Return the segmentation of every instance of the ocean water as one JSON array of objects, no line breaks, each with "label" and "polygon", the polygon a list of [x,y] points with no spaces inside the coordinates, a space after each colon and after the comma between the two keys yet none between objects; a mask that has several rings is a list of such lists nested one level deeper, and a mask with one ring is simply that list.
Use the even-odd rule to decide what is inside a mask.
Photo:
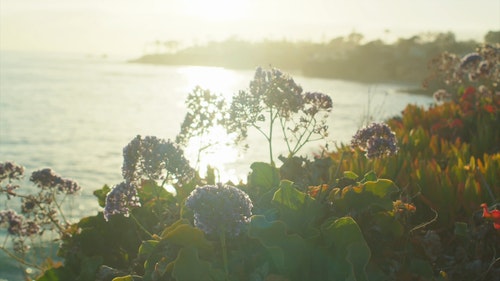
[{"label": "ocean water", "polygon": [[[0,161],[12,161],[25,166],[28,178],[33,170],[50,167],[63,177],[75,179],[84,188],[81,195],[72,202],[72,216],[75,220],[82,216],[94,215],[99,209],[92,192],[105,184],[112,185],[121,183],[122,148],[137,135],[152,135],[166,139],[175,139],[186,111],[184,99],[198,85],[230,98],[233,93],[247,88],[254,72],[211,67],[183,66],[157,66],[126,63],[126,58],[100,58],[81,55],[11,52],[1,51],[0,56]],[[369,115],[379,121],[398,114],[408,103],[427,105],[433,103],[430,97],[411,95],[400,91],[412,86],[400,84],[365,84],[338,80],[310,78],[293,74],[294,79],[306,91],[317,91],[329,94],[334,103],[329,122],[329,143],[347,142]],[[221,180],[245,180],[251,163],[255,161],[268,161],[268,151],[261,148],[267,143],[257,132],[251,131],[248,140],[249,148],[244,154],[235,149],[221,147],[202,157],[201,168],[208,164],[217,166]],[[304,147],[300,154],[307,156],[319,151],[320,142]],[[275,146],[276,155],[283,152],[278,139]],[[186,151],[191,160],[195,162],[194,152],[188,147]],[[1,201],[2,208],[12,203]]]}]

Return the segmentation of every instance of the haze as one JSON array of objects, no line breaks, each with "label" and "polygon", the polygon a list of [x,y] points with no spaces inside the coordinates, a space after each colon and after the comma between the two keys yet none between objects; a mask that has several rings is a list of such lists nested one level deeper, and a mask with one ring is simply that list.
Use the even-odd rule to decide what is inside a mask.
[{"label": "haze", "polygon": [[141,1],[125,0],[88,0],[84,1],[62,0],[0,0],[0,50],[13,50],[63,52],[76,52],[88,54],[115,54],[140,55],[147,51],[148,45],[156,41],[176,41],[183,45],[189,45],[236,36],[241,39],[254,41],[266,39],[308,40],[322,42],[340,36],[345,36],[354,31],[363,34],[366,40],[379,38],[388,41],[425,32],[453,32],[458,40],[481,40],[489,30],[500,30],[500,0],[478,0],[474,1],[458,0],[424,1],[378,0],[330,0],[213,0],[209,1],[199,0],[145,0]]}]

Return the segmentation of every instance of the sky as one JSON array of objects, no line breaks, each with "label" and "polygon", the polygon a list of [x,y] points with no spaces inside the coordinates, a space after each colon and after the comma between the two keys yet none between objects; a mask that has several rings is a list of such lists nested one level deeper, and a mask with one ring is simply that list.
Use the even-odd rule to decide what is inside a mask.
[{"label": "sky", "polygon": [[397,38],[405,38],[425,32],[453,32],[458,40],[482,40],[487,31],[500,30],[500,0],[323,0],[95,0],[0,0],[0,50],[13,50],[80,53],[97,55],[102,54],[141,55],[151,51],[156,41],[176,41],[185,46],[236,37],[244,40],[257,41],[264,39],[279,40],[305,40],[324,42],[339,36],[346,36],[353,32],[362,33],[367,41],[379,38],[388,42]]}]

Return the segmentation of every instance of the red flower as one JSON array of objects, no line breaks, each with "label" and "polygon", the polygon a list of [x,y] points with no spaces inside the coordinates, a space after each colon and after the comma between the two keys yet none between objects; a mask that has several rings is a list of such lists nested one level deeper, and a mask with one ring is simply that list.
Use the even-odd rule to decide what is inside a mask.
[{"label": "red flower", "polygon": [[483,218],[485,218],[493,220],[493,225],[495,229],[500,230],[500,211],[495,209],[496,210],[489,211],[488,208],[487,204],[484,203],[480,205],[483,209]]},{"label": "red flower", "polygon": [[473,97],[473,96],[475,93],[475,88],[471,86],[469,87],[467,87],[464,92],[462,97],[465,99],[470,98],[468,97]]},{"label": "red flower", "polygon": [[493,107],[491,104],[487,104],[485,105],[484,106],[484,110],[488,112],[489,113],[494,113],[495,111],[494,105]]},{"label": "red flower", "polygon": [[451,122],[450,128],[451,127],[462,127],[463,125],[463,124],[462,120],[461,120],[457,118],[455,119]]},{"label": "red flower", "polygon": [[322,184],[324,185],[316,186],[309,186],[308,189],[308,193],[311,197],[315,198],[321,193],[328,191],[329,186],[326,184]]}]

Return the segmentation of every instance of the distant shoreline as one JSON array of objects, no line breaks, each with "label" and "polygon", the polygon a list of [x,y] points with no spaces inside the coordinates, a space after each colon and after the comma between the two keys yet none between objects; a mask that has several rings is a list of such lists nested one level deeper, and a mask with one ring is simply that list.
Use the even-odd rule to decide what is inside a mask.
[{"label": "distant shoreline", "polygon": [[[313,78],[336,79],[361,83],[400,83],[410,85],[405,91],[413,94],[428,95],[432,94],[427,90],[422,88],[422,82],[430,75],[428,66],[429,62],[444,52],[449,52],[462,56],[472,52],[483,43],[472,41],[456,41],[454,33],[448,32],[422,36],[418,35],[407,38],[400,38],[395,43],[387,44],[380,40],[361,44],[363,34],[353,33],[346,37],[338,37],[324,43],[279,41],[248,42],[235,38],[230,38],[224,41],[208,43],[179,49],[177,45],[170,41],[158,42],[156,52],[127,61],[133,63],[161,65],[188,65],[221,67],[239,70],[254,70],[257,66],[267,67],[272,66],[287,72]],[[499,32],[488,32],[485,37],[485,43],[495,39]]]},{"label": "distant shoreline", "polygon": [[[402,92],[431,96],[433,90],[423,89],[422,83],[435,90],[446,86],[430,79],[429,63],[443,52],[448,52],[462,57],[474,51],[483,44],[500,44],[500,31],[488,31],[484,36],[483,42],[472,41],[458,41],[452,32],[438,33],[424,33],[405,38],[400,38],[390,44],[378,39],[365,43],[362,34],[354,32],[344,37],[339,37],[319,43],[309,41],[265,40],[258,42],[251,42],[232,37],[222,41],[213,41],[199,45],[183,46],[175,40],[162,41],[156,40],[153,47],[146,50],[150,52],[134,58],[132,54],[121,55],[119,62],[156,65],[183,66],[200,66],[223,67],[228,69],[253,71],[258,66],[266,68],[273,66],[291,74],[312,78],[334,79],[369,84],[389,83],[402,85]],[[85,53],[85,59],[111,59],[106,53],[93,54]],[[19,52],[30,55],[30,51],[1,49],[0,52]],[[73,55],[69,53],[61,53],[43,52],[52,56]]]},{"label": "distant shoreline", "polygon": [[[229,63],[219,62],[208,62],[207,60],[183,59],[172,54],[150,54],[152,55],[147,55],[134,59],[127,60],[127,63],[147,64],[152,65],[177,66],[198,66],[217,67],[221,67],[236,70],[254,70],[260,66],[265,67],[265,64],[255,64],[237,65]],[[309,73],[297,68],[293,69],[276,66],[276,67],[292,74],[299,74],[306,77],[313,78],[332,79],[336,79],[361,83],[373,84],[374,83],[401,83],[407,85],[407,87],[400,90],[400,92],[422,95],[430,95],[429,91],[420,87],[421,81],[392,80],[359,79],[362,77],[347,77],[319,74],[321,73]]]}]

